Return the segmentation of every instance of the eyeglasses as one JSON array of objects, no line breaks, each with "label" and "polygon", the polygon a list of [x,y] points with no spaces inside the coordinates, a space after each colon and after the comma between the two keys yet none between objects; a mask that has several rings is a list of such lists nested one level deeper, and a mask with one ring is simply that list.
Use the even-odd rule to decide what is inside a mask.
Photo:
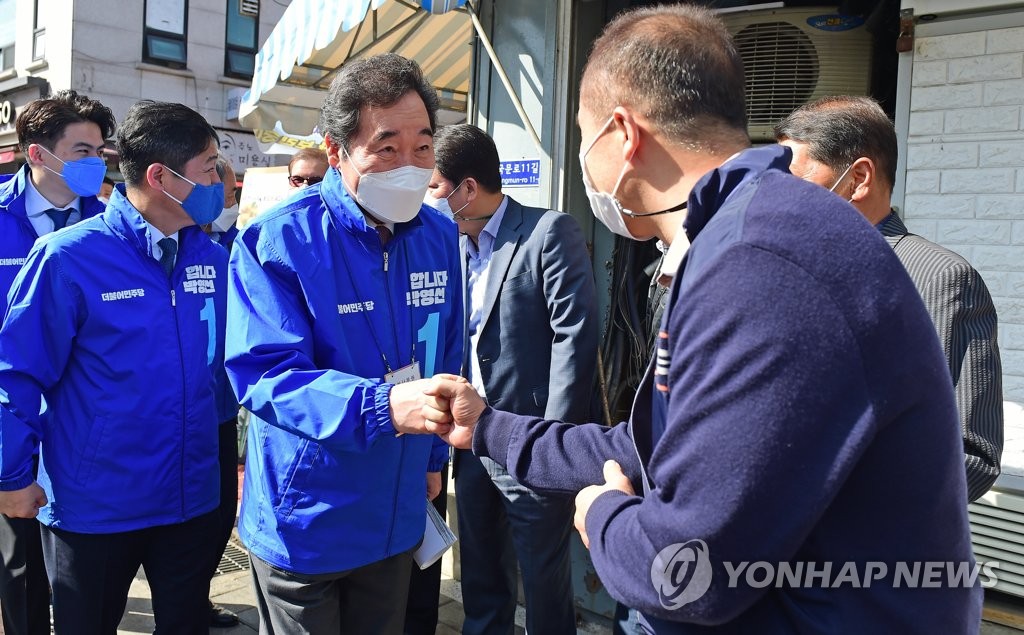
[{"label": "eyeglasses", "polygon": [[315,176],[305,177],[297,175],[292,175],[288,177],[288,179],[292,186],[297,187],[314,185],[323,181],[323,177],[319,177]]}]

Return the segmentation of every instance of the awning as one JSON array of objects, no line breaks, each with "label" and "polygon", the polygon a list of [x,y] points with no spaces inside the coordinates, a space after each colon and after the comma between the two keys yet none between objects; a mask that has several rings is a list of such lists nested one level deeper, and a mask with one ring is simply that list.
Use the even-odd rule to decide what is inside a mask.
[{"label": "awning", "polygon": [[466,112],[469,88],[474,24],[465,7],[466,0],[293,0],[257,56],[253,81],[239,108],[239,123],[253,130],[264,152],[290,153],[300,148],[319,144],[322,140],[316,130],[320,107],[326,90],[340,67],[348,60],[393,51],[418,62],[428,79],[437,90],[444,110]]}]

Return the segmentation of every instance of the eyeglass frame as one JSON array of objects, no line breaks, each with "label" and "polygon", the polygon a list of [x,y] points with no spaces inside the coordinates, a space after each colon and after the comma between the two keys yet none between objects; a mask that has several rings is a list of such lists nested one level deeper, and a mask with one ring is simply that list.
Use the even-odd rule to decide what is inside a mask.
[{"label": "eyeglass frame", "polygon": [[307,186],[311,186],[319,183],[323,181],[323,177],[312,176],[310,177],[305,177],[298,175],[289,175],[288,178],[289,182],[295,187],[299,187],[301,183]]}]

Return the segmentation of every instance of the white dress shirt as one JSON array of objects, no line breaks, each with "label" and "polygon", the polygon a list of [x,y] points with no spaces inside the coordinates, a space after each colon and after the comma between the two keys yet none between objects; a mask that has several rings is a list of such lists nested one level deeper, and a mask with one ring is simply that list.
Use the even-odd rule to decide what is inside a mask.
[{"label": "white dress shirt", "polygon": [[66,226],[69,226],[81,220],[80,205],[80,198],[77,197],[64,207],[57,207],[46,199],[35,187],[29,175],[26,175],[25,212],[38,237],[51,233],[55,230],[53,221],[45,212],[52,209],[63,210],[71,210]]},{"label": "white dress shirt", "polygon": [[497,234],[507,207],[508,197],[504,196],[493,216],[489,219],[478,237],[478,244],[474,244],[473,239],[467,239],[467,286],[469,318],[467,326],[469,333],[470,349],[469,353],[470,369],[470,379],[473,386],[481,396],[486,399],[486,395],[481,376],[477,351],[487,279],[489,274],[489,267]]},{"label": "white dress shirt", "polygon": [[148,234],[150,241],[152,257],[159,262],[160,259],[163,254],[163,249],[159,246],[158,241],[168,237],[173,239],[178,244],[178,232],[175,232],[169,236],[165,236],[162,232],[153,225],[147,221],[147,224],[149,229]]}]

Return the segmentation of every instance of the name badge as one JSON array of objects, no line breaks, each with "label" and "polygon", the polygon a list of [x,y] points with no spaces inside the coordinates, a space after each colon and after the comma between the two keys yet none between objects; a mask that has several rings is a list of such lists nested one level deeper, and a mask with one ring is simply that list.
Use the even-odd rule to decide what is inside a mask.
[{"label": "name badge", "polygon": [[401,384],[421,379],[419,364],[415,361],[406,366],[391,372],[387,373],[384,377],[385,382],[393,384]]}]

